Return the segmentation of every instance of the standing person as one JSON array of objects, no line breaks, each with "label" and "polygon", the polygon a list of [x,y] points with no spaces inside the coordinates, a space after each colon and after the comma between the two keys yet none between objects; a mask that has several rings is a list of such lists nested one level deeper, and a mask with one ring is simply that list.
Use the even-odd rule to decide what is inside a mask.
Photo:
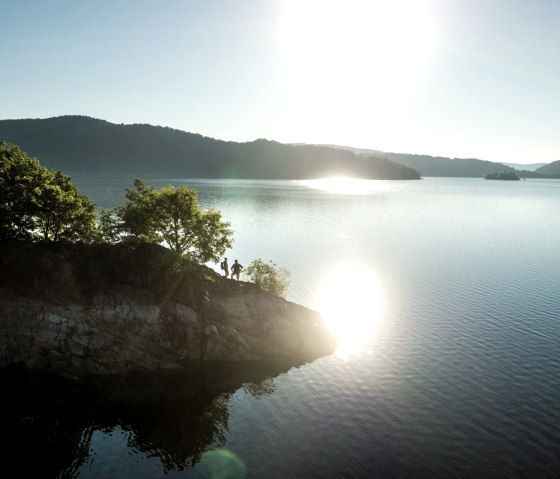
[{"label": "standing person", "polygon": [[239,264],[237,259],[235,259],[234,263],[232,266],[231,278],[233,278],[235,274],[237,281],[239,281],[239,277],[241,270],[243,267],[243,266]]},{"label": "standing person", "polygon": [[227,258],[224,258],[224,259],[220,264],[221,269],[224,271],[224,276],[227,277],[228,277],[229,273],[229,268]]}]

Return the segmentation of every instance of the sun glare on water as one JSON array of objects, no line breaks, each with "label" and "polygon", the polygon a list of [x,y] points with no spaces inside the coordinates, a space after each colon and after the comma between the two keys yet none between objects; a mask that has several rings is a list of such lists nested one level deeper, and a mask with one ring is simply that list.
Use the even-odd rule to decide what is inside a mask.
[{"label": "sun glare on water", "polygon": [[379,283],[375,275],[368,269],[360,265],[346,264],[336,268],[327,275],[320,286],[317,299],[318,308],[328,325],[338,338],[339,342],[337,353],[342,356],[360,352],[379,328],[382,314],[381,291]]},{"label": "sun glare on water", "polygon": [[298,184],[309,188],[327,191],[332,193],[349,194],[359,194],[385,191],[391,189],[388,183],[382,180],[377,180],[361,179],[349,177],[328,177],[328,178],[298,181]]}]

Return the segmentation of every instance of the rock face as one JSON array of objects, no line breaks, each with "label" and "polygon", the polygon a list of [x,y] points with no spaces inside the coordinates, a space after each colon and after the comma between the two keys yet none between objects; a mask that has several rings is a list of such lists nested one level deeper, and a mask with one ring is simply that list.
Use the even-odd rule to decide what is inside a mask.
[{"label": "rock face", "polygon": [[[225,279],[207,269],[193,281],[205,283],[198,293],[196,302],[186,294],[157,294],[140,281],[131,281],[135,286],[105,278],[97,272],[98,288],[89,287],[87,295],[73,284],[67,284],[67,290],[61,291],[68,278],[79,282],[81,273],[75,259],[81,255],[73,251],[50,253],[56,258],[48,264],[57,264],[53,273],[58,279],[54,287],[50,281],[34,278],[39,285],[46,282],[51,284],[50,300],[21,287],[15,291],[5,287],[0,290],[0,366],[19,364],[32,369],[53,371],[66,376],[82,378],[91,375],[118,374],[139,370],[179,369],[185,360],[200,359],[208,361],[251,361],[278,358],[306,361],[331,353],[335,348],[335,343],[318,313],[262,291],[254,285]],[[40,268],[29,276],[44,274]],[[44,249],[38,257],[45,260]],[[91,284],[91,276],[83,280]],[[4,278],[2,287],[10,283]]]}]

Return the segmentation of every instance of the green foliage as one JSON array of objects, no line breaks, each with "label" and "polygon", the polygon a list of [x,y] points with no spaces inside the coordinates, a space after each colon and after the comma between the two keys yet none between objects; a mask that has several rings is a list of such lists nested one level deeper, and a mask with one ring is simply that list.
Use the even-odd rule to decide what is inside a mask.
[{"label": "green foliage", "polygon": [[76,186],[72,183],[71,178],[58,171],[48,174],[42,186],[39,190],[37,218],[37,233],[42,239],[56,241],[63,239],[73,241],[78,240],[91,241],[94,236],[96,225],[95,204],[86,196],[80,194]]},{"label": "green foliage", "polygon": [[104,238],[110,242],[136,242],[163,243],[172,250],[200,262],[217,261],[232,244],[232,232],[229,228],[229,223],[223,221],[219,212],[215,210],[202,210],[198,202],[196,191],[185,186],[167,186],[158,190],[144,184],[142,180],[136,178],[133,189],[126,189],[126,203],[110,210],[102,211],[100,218],[100,227]]},{"label": "green foliage", "polygon": [[35,215],[37,211],[37,193],[46,175],[46,169],[40,165],[38,160],[30,158],[16,146],[0,141],[0,240],[19,239],[29,239],[35,227]]},{"label": "green foliage", "polygon": [[279,267],[271,261],[267,263],[260,259],[256,259],[245,269],[244,273],[249,279],[249,280],[257,285],[265,291],[284,297],[289,285],[290,272],[285,267]]},{"label": "green foliage", "polygon": [[16,146],[0,141],[0,240],[25,239],[42,239],[47,241],[70,240],[90,241],[95,236],[95,204],[88,198],[80,194],[70,178],[58,171],[51,171],[41,165],[38,160],[29,157]]}]

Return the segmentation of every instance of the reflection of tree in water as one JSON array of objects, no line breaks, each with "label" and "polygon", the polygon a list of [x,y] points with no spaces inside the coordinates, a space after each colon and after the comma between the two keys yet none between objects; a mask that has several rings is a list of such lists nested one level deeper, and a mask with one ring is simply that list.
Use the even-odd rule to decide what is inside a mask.
[{"label": "reflection of tree in water", "polygon": [[120,419],[122,428],[132,432],[128,441],[129,447],[134,448],[151,457],[157,456],[161,461],[166,471],[176,469],[180,470],[192,466],[200,459],[201,455],[211,447],[220,447],[224,445],[229,418],[229,401],[232,393],[224,393],[205,404],[199,401],[185,400],[181,403],[173,404],[164,401],[159,405],[136,405],[146,410],[143,414],[139,409],[131,414],[123,414],[120,418],[114,417],[115,421]]},{"label": "reflection of tree in water", "polygon": [[229,402],[232,394],[241,387],[257,397],[274,392],[273,376],[289,370],[290,364],[239,364],[235,363],[211,365],[197,362],[189,365],[185,371],[153,374],[138,374],[114,378],[86,386],[43,375],[25,373],[15,370],[0,372],[0,383],[3,393],[1,419],[4,426],[2,451],[14,470],[25,471],[25,477],[75,477],[80,468],[89,459],[92,435],[95,430],[110,432],[119,427],[129,433],[128,446],[142,452],[148,457],[158,457],[166,471],[187,469],[197,463],[204,452],[224,445],[229,419]]}]

